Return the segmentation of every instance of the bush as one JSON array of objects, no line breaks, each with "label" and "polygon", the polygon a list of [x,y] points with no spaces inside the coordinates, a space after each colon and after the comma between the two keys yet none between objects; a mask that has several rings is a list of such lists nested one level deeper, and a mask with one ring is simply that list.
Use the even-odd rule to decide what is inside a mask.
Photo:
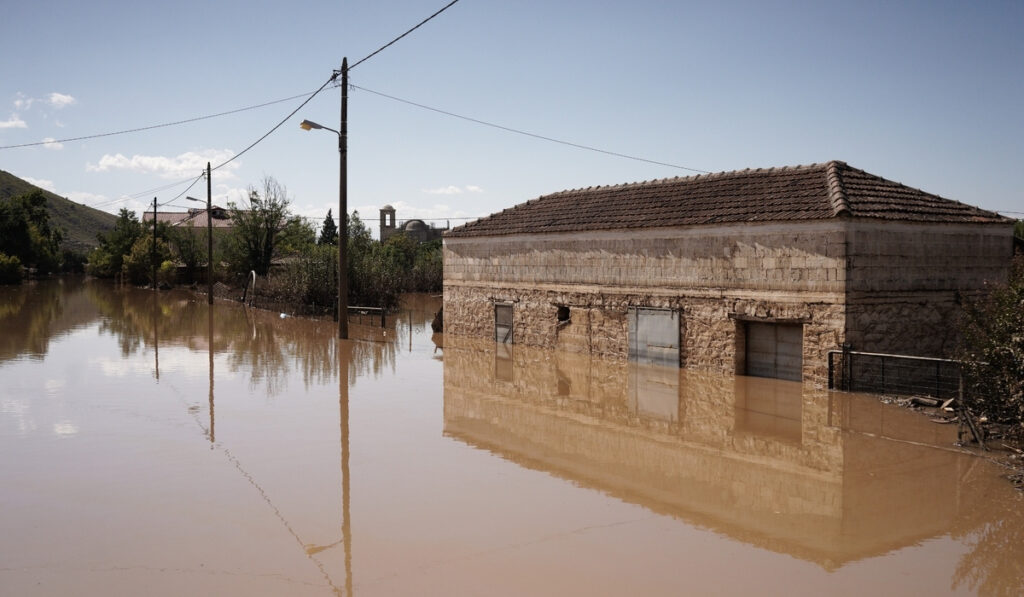
[{"label": "bush", "polygon": [[1024,432],[1024,333],[1024,256],[1019,256],[1014,260],[1008,284],[996,288],[983,300],[965,307],[962,354],[966,405],[976,415],[986,415],[991,422],[1013,425],[1019,434]]},{"label": "bush", "polygon": [[162,285],[173,285],[175,282],[177,269],[174,263],[169,260],[164,260],[161,264],[158,270],[158,282]]},{"label": "bush", "polygon": [[19,284],[22,280],[22,264],[19,258],[15,256],[9,256],[4,253],[0,253],[0,284]]},{"label": "bush", "polygon": [[[153,260],[153,238],[150,234],[135,240],[130,252],[123,260],[123,272],[125,276],[131,283],[139,285],[149,284],[152,280]],[[162,239],[158,238],[156,248],[156,262],[161,263],[171,260],[171,254],[167,243]]]}]

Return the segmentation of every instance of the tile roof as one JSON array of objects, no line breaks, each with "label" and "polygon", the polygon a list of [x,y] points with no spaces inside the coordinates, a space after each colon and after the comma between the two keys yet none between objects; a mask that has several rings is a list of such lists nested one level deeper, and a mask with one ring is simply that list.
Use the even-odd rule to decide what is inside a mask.
[{"label": "tile roof", "polygon": [[[196,228],[207,228],[206,209],[191,209],[187,212],[157,211],[157,221],[168,224],[173,227],[186,226],[192,226]],[[217,217],[226,213],[225,209],[214,206],[211,213],[213,217],[209,220],[213,228],[231,228],[233,223],[230,217]],[[152,212],[143,212],[142,222],[151,222],[153,217]]]},{"label": "tile roof", "polygon": [[927,222],[1009,222],[998,214],[905,186],[851,167],[839,160],[822,164],[737,171],[563,191],[541,197],[452,229],[445,237],[488,236],[533,233],[686,226],[744,222],[814,220],[848,217]]}]

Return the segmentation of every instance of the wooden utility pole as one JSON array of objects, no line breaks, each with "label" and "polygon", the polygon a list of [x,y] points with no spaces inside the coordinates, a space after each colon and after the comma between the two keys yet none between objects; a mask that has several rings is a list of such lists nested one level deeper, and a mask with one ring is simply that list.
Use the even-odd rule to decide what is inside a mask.
[{"label": "wooden utility pole", "polygon": [[347,138],[348,68],[347,57],[344,57],[341,67],[341,119],[339,137],[340,171],[339,180],[339,235],[338,239],[339,255],[338,278],[338,305],[339,339],[348,339],[347,248],[348,233],[347,226]]},{"label": "wooden utility pole", "polygon": [[157,226],[157,198],[154,196],[153,205],[153,235],[151,255],[152,269],[152,286],[155,291],[157,288],[157,269],[156,258]]},{"label": "wooden utility pole", "polygon": [[213,261],[212,218],[211,214],[212,210],[212,192],[211,171],[210,162],[208,162],[206,174],[207,182],[207,192],[208,196],[207,205],[208,244],[208,266],[207,270],[208,286],[208,304],[213,305]]}]

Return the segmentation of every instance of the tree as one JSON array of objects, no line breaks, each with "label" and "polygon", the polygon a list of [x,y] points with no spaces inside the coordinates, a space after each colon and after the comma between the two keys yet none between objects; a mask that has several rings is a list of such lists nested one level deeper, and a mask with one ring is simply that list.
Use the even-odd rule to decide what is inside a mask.
[{"label": "tree", "polygon": [[281,255],[295,256],[308,253],[316,243],[316,233],[312,225],[308,224],[300,217],[290,217],[281,230],[278,235],[276,252]]},{"label": "tree", "polygon": [[[125,277],[134,284],[144,285],[152,282],[153,262],[153,235],[142,235],[133,245],[128,255],[123,258],[123,270]],[[157,238],[156,245],[156,264],[162,264],[171,260],[171,252],[167,243],[163,238]]]},{"label": "tree", "polygon": [[254,187],[250,186],[248,204],[246,208],[241,208],[233,202],[229,204],[232,222],[232,228],[227,245],[227,258],[232,268],[243,273],[253,269],[258,275],[266,275],[274,255],[278,235],[284,227],[288,219],[290,202],[285,188],[273,178],[268,176],[262,180],[262,192]]},{"label": "tree", "polygon": [[60,269],[62,257],[60,245],[64,235],[59,231],[50,227],[48,213],[46,209],[46,199],[41,190],[36,189],[30,193],[4,201],[0,201],[0,252],[12,257],[17,257],[23,266],[34,268],[41,273],[49,273]]},{"label": "tree", "polygon": [[332,211],[330,208],[325,218],[319,235],[318,244],[323,245],[337,245],[338,239],[338,230],[332,215]]},{"label": "tree", "polygon": [[1008,284],[996,288],[982,301],[965,306],[963,330],[962,369],[965,382],[966,405],[977,415],[985,415],[992,422],[1012,425],[1018,434],[1024,433],[1024,333],[1024,256],[1019,256],[1014,260]]},{"label": "tree", "polygon": [[174,253],[184,266],[188,282],[195,281],[195,275],[199,267],[206,264],[208,250],[205,242],[201,242],[191,219],[188,226],[179,226],[168,229],[168,237]]},{"label": "tree", "polygon": [[112,277],[121,272],[125,256],[129,254],[134,244],[143,234],[142,226],[133,211],[122,208],[112,230],[106,234],[100,233],[97,237],[100,246],[91,252],[88,258],[87,271],[92,275],[100,277]]}]

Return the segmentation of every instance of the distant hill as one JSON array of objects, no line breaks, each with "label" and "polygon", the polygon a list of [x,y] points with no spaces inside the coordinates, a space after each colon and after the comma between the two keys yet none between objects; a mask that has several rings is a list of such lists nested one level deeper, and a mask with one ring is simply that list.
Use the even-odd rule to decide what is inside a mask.
[{"label": "distant hill", "polygon": [[[72,201],[40,188],[47,200],[47,207],[51,220],[51,225],[63,230],[65,238],[63,246],[86,254],[91,248],[98,246],[97,234],[111,230],[117,218],[112,214]],[[39,187],[0,169],[0,201],[30,193]]]}]

